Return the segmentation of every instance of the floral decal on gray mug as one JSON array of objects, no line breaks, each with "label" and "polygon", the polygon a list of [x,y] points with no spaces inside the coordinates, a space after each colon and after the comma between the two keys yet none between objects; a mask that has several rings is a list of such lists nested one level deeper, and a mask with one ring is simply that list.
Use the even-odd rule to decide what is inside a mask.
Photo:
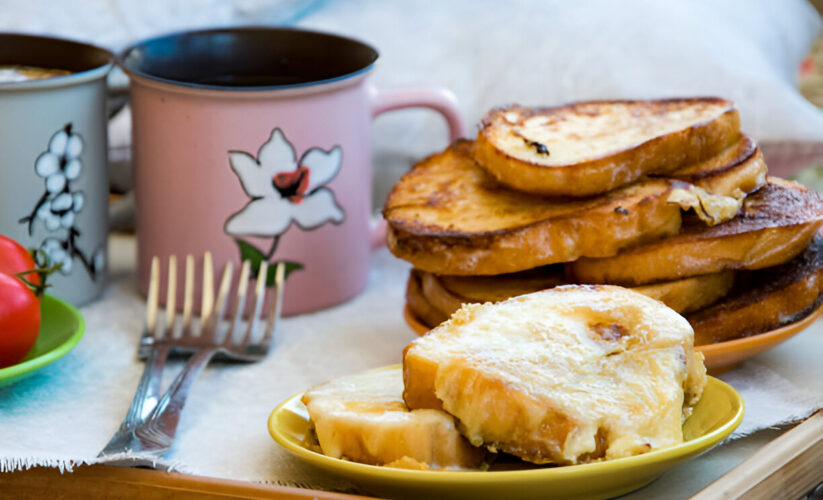
[{"label": "floral decal on gray mug", "polygon": [[39,220],[51,235],[40,242],[39,249],[46,254],[53,265],[59,265],[59,271],[66,276],[72,272],[75,259],[79,260],[94,281],[103,273],[105,266],[105,251],[100,245],[92,255],[85,254],[78,246],[78,240],[83,236],[75,224],[77,215],[82,211],[86,197],[82,191],[72,189],[72,183],[78,180],[82,173],[82,165],[81,156],[84,144],[81,136],[73,131],[73,123],[69,123],[51,136],[47,149],[36,158],[34,168],[36,175],[44,179],[45,190],[29,215],[18,220],[22,224],[26,224],[29,236],[33,234],[35,222]]},{"label": "floral decal on gray mug", "polygon": [[[229,151],[230,166],[239,179],[245,192],[251,199],[245,207],[228,218],[224,227],[225,232],[234,236],[243,260],[250,260],[252,271],[256,271],[263,261],[269,262],[275,253],[281,237],[293,223],[303,230],[309,231],[317,228],[328,222],[339,224],[345,220],[345,213],[338,203],[333,192],[326,185],[338,174],[342,161],[342,151],[339,145],[327,151],[317,147],[307,150],[298,160],[294,148],[279,128],[274,128],[269,140],[260,147],[256,158],[248,153],[240,151]],[[236,236],[250,236],[271,239],[267,249],[261,249]],[[304,267],[300,262],[285,261],[287,274]],[[274,285],[274,265],[267,276],[267,285]]]}]

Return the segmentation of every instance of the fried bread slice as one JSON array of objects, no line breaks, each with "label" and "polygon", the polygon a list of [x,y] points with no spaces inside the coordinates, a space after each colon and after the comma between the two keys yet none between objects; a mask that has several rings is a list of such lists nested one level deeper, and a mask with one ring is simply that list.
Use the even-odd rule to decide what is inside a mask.
[{"label": "fried bread slice", "polygon": [[483,120],[473,152],[476,161],[502,183],[521,191],[554,196],[589,196],[603,193],[635,181],[645,174],[672,172],[687,165],[705,160],[717,154],[737,140],[740,134],[739,114],[731,101],[710,97],[640,101],[601,101],[581,102],[553,108],[528,108],[515,105],[492,110]]},{"label": "fried bread slice", "polygon": [[411,343],[403,352],[404,399],[410,408],[442,408],[456,417],[462,434],[473,444],[511,453],[533,463],[569,464],[634,455],[683,442],[681,423],[701,396],[706,376],[701,355],[693,350],[692,329],[684,318],[654,299],[620,287],[570,285],[525,295],[496,304],[466,305],[448,321]]},{"label": "fried bread slice", "polygon": [[477,468],[486,458],[485,450],[472,446],[457,431],[453,417],[439,410],[424,409],[408,410],[402,398],[403,384],[401,370],[384,369],[341,377],[315,387],[306,392],[301,399],[307,408],[322,452],[327,455],[367,464],[419,468]]},{"label": "fried bread slice", "polygon": [[692,164],[667,174],[653,176],[677,179],[699,187],[715,195],[730,196],[737,196],[750,193],[758,189],[766,183],[767,167],[761,151],[752,138],[743,133],[738,140],[716,155],[706,160]]},{"label": "fried bread slice", "polygon": [[734,291],[723,301],[687,316],[695,331],[695,344],[700,345],[731,340],[761,333],[800,320],[820,306],[823,289],[823,237],[817,235],[803,253],[783,265],[740,274]]},{"label": "fried bread slice", "polygon": [[431,301],[427,299],[422,290],[422,271],[412,269],[407,280],[406,297],[406,305],[414,316],[425,325],[429,327],[433,327],[447,320],[451,312],[446,312],[442,309],[434,306]]},{"label": "fried bread slice", "polygon": [[701,309],[722,299],[732,287],[734,282],[734,272],[730,271],[722,272],[633,287],[630,289],[660,301],[680,314],[686,314]]},{"label": "fried bread slice", "polygon": [[576,281],[584,283],[616,283],[626,285],[644,284],[718,272],[729,269],[759,269],[778,265],[792,259],[806,248],[823,222],[823,204],[817,194],[797,183],[769,176],[768,183],[758,191],[746,197],[741,213],[731,221],[708,228],[699,220],[686,220],[679,235],[624,250],[613,257],[600,259],[582,258],[567,265],[571,275]]},{"label": "fried bread slice", "polygon": [[[527,272],[493,276],[439,276],[422,271],[413,270],[408,281],[416,281],[418,289],[410,292],[415,297],[406,297],[413,313],[428,326],[436,326],[467,303],[498,302],[516,296],[552,288],[559,285],[568,283],[563,277],[562,270],[558,270],[556,265]],[[677,312],[683,314],[696,311],[717,301],[730,290],[734,281],[734,273],[730,271],[635,287],[633,290],[660,301]],[[437,311],[433,314],[424,310],[432,307]],[[422,300],[425,305],[419,303],[411,304]]]},{"label": "fried bread slice", "polygon": [[600,197],[582,200],[558,200],[512,191],[503,187],[473,161],[469,153],[471,141],[457,141],[443,152],[433,155],[414,166],[395,186],[388,197],[383,213],[388,223],[387,245],[395,255],[412,263],[414,267],[439,274],[460,275],[490,275],[520,271],[548,264],[573,260],[581,256],[604,257],[616,254],[619,249],[677,233],[681,222],[680,207],[666,202],[670,189],[669,182],[661,179],[643,181],[614,191]]},{"label": "fried bread slice", "polygon": [[424,294],[426,291],[426,282],[431,281],[437,286],[452,294],[473,302],[498,302],[512,297],[550,288],[569,283],[565,276],[565,270],[563,265],[557,264],[514,273],[492,276],[469,276],[435,275],[425,272],[421,273],[423,277],[432,276],[432,280],[424,280]]}]

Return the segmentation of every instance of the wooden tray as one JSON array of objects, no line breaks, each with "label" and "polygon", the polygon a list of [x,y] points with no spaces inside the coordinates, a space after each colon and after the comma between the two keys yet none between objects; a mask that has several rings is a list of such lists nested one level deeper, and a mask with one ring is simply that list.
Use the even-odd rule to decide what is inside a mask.
[{"label": "wooden tray", "polygon": [[70,473],[51,468],[39,467],[17,472],[0,474],[0,498],[41,498],[54,497],[59,491],[59,498],[176,499],[235,498],[275,498],[289,500],[319,499],[324,500],[348,500],[365,499],[366,497],[299,488],[188,475],[180,473],[170,473],[156,470],[99,465],[77,467]]}]

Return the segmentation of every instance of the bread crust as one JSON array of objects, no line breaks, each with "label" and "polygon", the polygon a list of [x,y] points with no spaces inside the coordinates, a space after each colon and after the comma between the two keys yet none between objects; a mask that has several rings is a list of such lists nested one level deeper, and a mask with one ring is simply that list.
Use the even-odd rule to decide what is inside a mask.
[{"label": "bread crust", "polygon": [[708,228],[700,222],[686,221],[679,235],[624,250],[611,258],[582,258],[567,265],[571,276],[580,283],[614,283],[631,286],[718,272],[725,270],[753,270],[779,265],[792,259],[806,248],[823,222],[823,204],[817,194],[794,182],[769,176],[767,185],[746,198],[742,212],[731,221]]},{"label": "bread crust", "polygon": [[710,344],[754,335],[798,321],[819,307],[823,290],[823,238],[818,234],[801,255],[782,265],[741,274],[734,291],[723,301],[686,317],[695,329],[695,345]]},{"label": "bread crust", "polygon": [[570,283],[566,278],[564,265],[557,265],[545,266],[516,273],[492,276],[463,276],[441,275],[435,276],[436,282],[444,289],[469,301],[481,302],[506,300],[511,297]]},{"label": "bread crust", "polygon": [[407,280],[406,295],[406,303],[412,314],[426,325],[432,327],[437,325],[447,320],[451,312],[445,312],[441,309],[435,306],[427,299],[422,290],[422,272],[417,270],[412,269]]},{"label": "bread crust", "polygon": [[726,296],[734,282],[734,273],[730,271],[716,273],[634,287],[630,288],[633,290],[662,302],[680,314],[686,314],[701,309],[714,303]]},{"label": "bread crust", "polygon": [[766,183],[767,167],[761,151],[752,138],[743,134],[740,139],[715,156],[701,162],[696,163],[662,176],[683,181],[704,189],[713,194],[725,196],[732,196],[754,192]]},{"label": "bread crust", "polygon": [[[466,303],[498,302],[515,296],[547,289],[560,285],[569,283],[563,280],[560,274],[550,269],[542,281],[538,276],[524,276],[520,273],[490,277],[468,277],[440,276],[417,270],[411,270],[407,295],[407,304],[414,315],[430,328],[441,323]],[[635,287],[633,290],[660,301],[679,313],[684,314],[696,311],[716,302],[727,294],[734,282],[734,274],[731,270],[713,274],[699,276]],[[449,283],[458,285],[469,297],[460,293],[449,287]],[[501,285],[497,288],[493,287],[495,279]],[[478,286],[472,289],[473,281],[478,281]]]},{"label": "bread crust", "polygon": [[[739,115],[732,102],[720,98],[707,97],[642,101],[601,101],[581,102],[553,108],[524,108],[516,105],[492,110],[484,119],[472,153],[478,163],[502,183],[520,191],[553,196],[589,196],[603,193],[632,182],[646,174],[671,172],[687,165],[705,160],[717,154],[737,140],[740,134],[740,122]],[[595,118],[616,108],[622,107],[651,116],[681,111],[685,108],[705,108],[710,111],[705,118],[678,129],[647,138],[638,143],[622,144],[603,154],[592,157],[582,154],[575,161],[565,164],[545,165],[544,157],[551,158],[550,150],[547,156],[536,152],[534,157],[526,159],[523,154],[515,154],[509,151],[501,138],[508,134],[513,134],[530,118],[541,116],[552,122],[571,116],[585,120],[589,117]],[[520,116],[515,124],[506,118],[513,112]]]}]

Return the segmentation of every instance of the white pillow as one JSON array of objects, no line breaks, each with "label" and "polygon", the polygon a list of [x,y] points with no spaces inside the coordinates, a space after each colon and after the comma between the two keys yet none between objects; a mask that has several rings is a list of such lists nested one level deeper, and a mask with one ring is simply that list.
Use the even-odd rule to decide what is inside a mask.
[{"label": "white pillow", "polygon": [[[345,34],[371,43],[382,53],[373,80],[383,86],[440,85],[454,90],[472,136],[479,118],[492,106],[516,102],[527,105],[555,105],[582,99],[641,98],[716,94],[737,101],[745,130],[763,145],[772,172],[787,174],[823,155],[823,113],[805,100],[796,89],[796,70],[820,29],[820,17],[806,0],[666,0],[590,0],[583,2],[560,0],[405,0],[202,0],[194,4],[186,0],[104,0],[66,4],[63,0],[39,0],[10,6],[0,18],[0,30],[36,32],[86,40],[118,50],[130,42],[166,31],[230,24],[289,24]],[[415,110],[392,113],[375,122],[375,166],[386,171],[376,199],[381,201],[388,186],[413,162],[447,144],[444,122],[432,112]]]},{"label": "white pillow", "polygon": [[[392,87],[413,84],[441,85],[454,90],[473,136],[478,121],[490,107],[503,104],[554,105],[582,99],[643,98],[702,95],[717,95],[735,100],[740,110],[744,131],[762,143],[772,141],[823,141],[823,112],[804,99],[796,87],[797,68],[820,30],[820,19],[813,7],[804,0],[772,1],[768,0],[622,1],[597,0],[582,2],[555,0],[501,2],[494,0],[408,0],[403,2],[361,1],[329,2],[299,22],[301,26],[346,34],[374,45],[382,53],[373,78],[377,84]],[[376,165],[394,170],[386,179],[387,184],[412,161],[446,145],[445,123],[431,111],[396,112],[378,120],[374,128]]]}]

